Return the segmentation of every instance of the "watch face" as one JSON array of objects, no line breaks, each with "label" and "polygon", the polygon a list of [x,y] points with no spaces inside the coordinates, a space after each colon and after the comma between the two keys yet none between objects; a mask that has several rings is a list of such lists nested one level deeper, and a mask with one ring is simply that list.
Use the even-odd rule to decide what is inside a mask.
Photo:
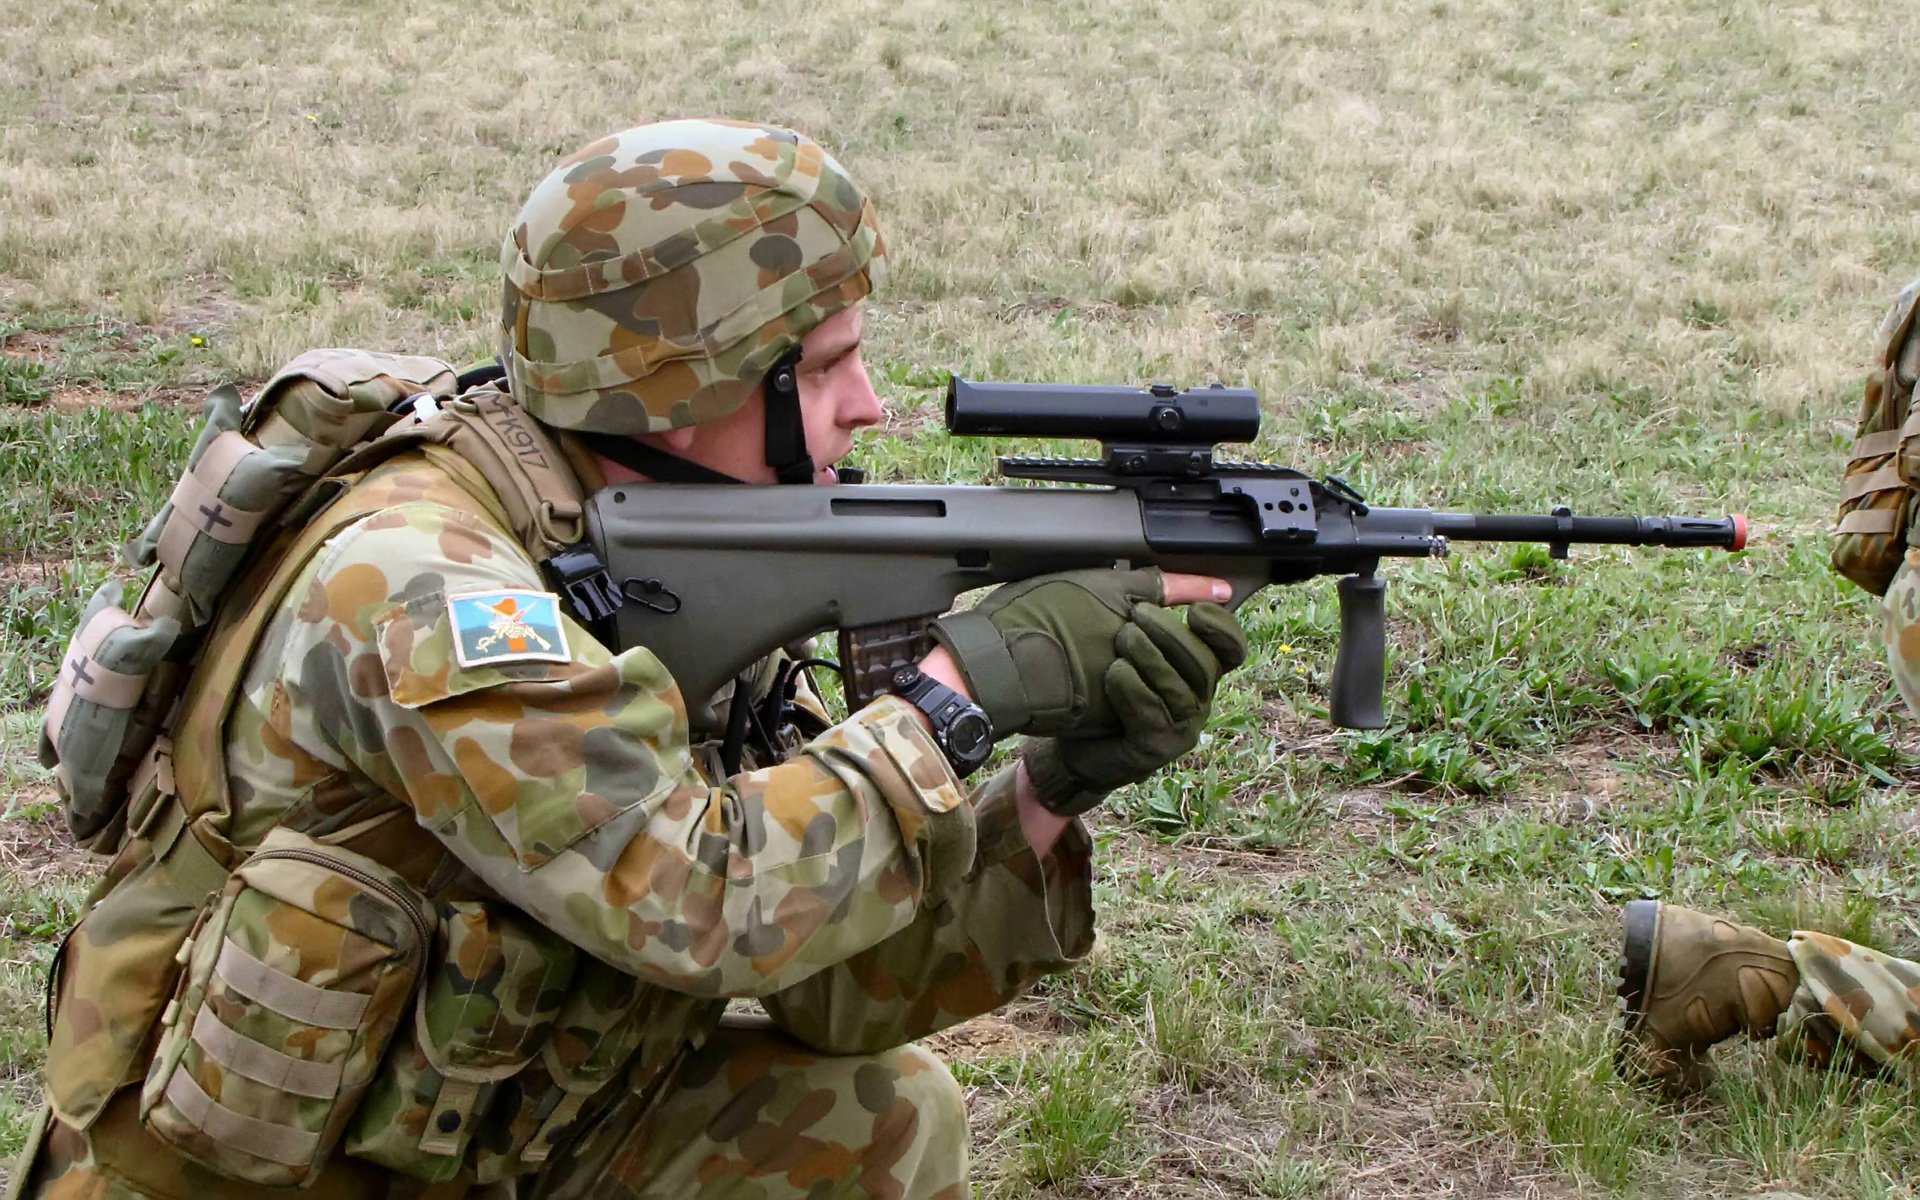
[{"label": "watch face", "polygon": [[991,747],[991,726],[985,715],[977,711],[967,711],[958,715],[945,731],[949,748],[956,757],[966,760],[983,757]]}]

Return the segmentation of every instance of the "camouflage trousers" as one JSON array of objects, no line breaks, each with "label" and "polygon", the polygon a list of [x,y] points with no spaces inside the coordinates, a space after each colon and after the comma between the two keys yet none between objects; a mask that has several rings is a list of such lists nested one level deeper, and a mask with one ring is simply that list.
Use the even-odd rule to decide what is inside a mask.
[{"label": "camouflage trousers", "polygon": [[[1908,1050],[1920,1037],[1920,964],[1888,956],[1836,937],[1818,933],[1795,932],[1788,945],[1802,978],[1778,1029],[1783,1051],[1801,1054],[1820,1065],[1839,1059],[1843,1065],[1868,1074],[1884,1070],[1910,1073],[1916,1053]],[[1893,679],[1909,709],[1920,718],[1920,550],[1909,550],[1882,602],[1882,632]]]},{"label": "camouflage trousers", "polygon": [[1788,944],[1800,975],[1800,983],[1776,1030],[1782,1052],[1823,1066],[1835,1062],[1860,1074],[1893,1073],[1902,1078],[1913,1077],[1920,1052],[1911,1048],[1920,1041],[1920,964],[1892,957],[1830,935],[1796,931]]},{"label": "camouflage trousers", "polygon": [[[459,1196],[553,1200],[686,1198],[748,1200],[869,1196],[890,1200],[965,1200],[969,1132],[960,1090],[942,1061],[913,1045],[868,1056],[826,1056],[808,1051],[769,1028],[724,1025],[679,1064],[669,1087],[653,1096],[625,1098],[599,1119],[544,1173],[484,1189],[422,1184],[343,1158],[343,1175],[323,1178],[308,1195],[439,1199]],[[53,1200],[207,1200],[269,1193],[214,1178],[148,1138],[138,1184],[101,1161],[93,1142],[104,1127],[116,1138],[146,1137],[129,1115],[137,1089],[120,1096],[90,1135],[53,1123],[21,1166],[32,1170],[19,1194]]]},{"label": "camouflage trousers", "polygon": [[1920,718],[1920,550],[1908,549],[1904,563],[1897,570],[1882,602],[1882,636],[1887,648],[1892,677],[1910,711]]}]

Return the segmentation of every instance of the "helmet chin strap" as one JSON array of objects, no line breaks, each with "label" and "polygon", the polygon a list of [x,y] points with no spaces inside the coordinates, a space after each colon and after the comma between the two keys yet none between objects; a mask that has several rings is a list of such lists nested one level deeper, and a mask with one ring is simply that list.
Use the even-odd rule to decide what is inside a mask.
[{"label": "helmet chin strap", "polygon": [[[773,364],[763,381],[765,461],[781,484],[812,484],[816,470],[808,449],[797,384],[797,367],[802,355],[797,345]],[[629,437],[590,432],[576,432],[576,436],[592,451],[656,481],[674,483],[721,483],[742,484],[748,482]]]},{"label": "helmet chin strap", "polygon": [[766,465],[775,471],[777,482],[784,484],[812,484],[816,470],[808,448],[797,383],[797,368],[802,356],[800,347],[796,346],[774,363],[766,376],[764,386],[765,429],[764,452]]}]

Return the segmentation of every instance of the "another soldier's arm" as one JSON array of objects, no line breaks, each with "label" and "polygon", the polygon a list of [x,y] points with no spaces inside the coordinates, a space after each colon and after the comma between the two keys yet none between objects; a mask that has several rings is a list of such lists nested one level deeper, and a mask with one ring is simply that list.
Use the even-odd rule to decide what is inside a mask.
[{"label": "another soldier's arm", "polygon": [[946,875],[929,891],[912,923],[872,948],[760,1000],[772,1018],[800,1040],[829,1053],[871,1053],[918,1038],[1008,1003],[1046,974],[1063,969],[1086,954],[1092,945],[1090,842],[1082,823],[1072,820],[1045,854],[1036,854],[1021,824],[1015,766],[995,774],[974,796],[979,849],[966,872]]},{"label": "another soldier's arm", "polygon": [[790,985],[908,928],[929,893],[944,893],[976,862],[974,815],[940,753],[904,702],[883,699],[814,741],[793,761],[710,786],[692,765],[684,708],[662,665],[644,649],[612,655],[569,622],[567,662],[528,661],[511,652],[465,668],[457,662],[448,596],[504,589],[545,590],[526,555],[487,522],[439,505],[420,503],[391,509],[339,536],[293,592],[298,608],[280,652],[296,726],[285,731],[297,745],[397,796],[491,887],[597,957],[666,987],[703,995],[761,995]]}]

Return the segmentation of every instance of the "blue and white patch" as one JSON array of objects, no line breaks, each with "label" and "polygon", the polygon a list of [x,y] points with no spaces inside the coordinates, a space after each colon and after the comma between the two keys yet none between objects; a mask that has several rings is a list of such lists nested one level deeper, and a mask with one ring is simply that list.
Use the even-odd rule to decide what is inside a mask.
[{"label": "blue and white patch", "polygon": [[527,590],[505,589],[452,595],[447,597],[457,663],[463,668],[500,665],[517,662],[571,662],[556,593]]}]

